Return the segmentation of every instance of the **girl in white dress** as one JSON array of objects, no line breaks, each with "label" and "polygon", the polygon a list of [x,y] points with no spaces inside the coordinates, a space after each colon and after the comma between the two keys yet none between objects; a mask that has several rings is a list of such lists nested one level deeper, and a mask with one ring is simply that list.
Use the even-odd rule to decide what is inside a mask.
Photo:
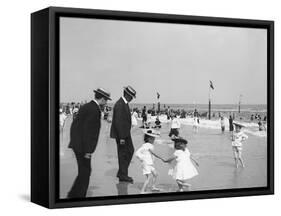
[{"label": "girl in white dress", "polygon": [[181,125],[180,121],[179,120],[176,115],[172,113],[171,116],[171,127],[170,131],[169,136],[170,137],[172,138],[177,137],[179,136],[179,132]]},{"label": "girl in white dress", "polygon": [[142,169],[143,173],[146,177],[146,179],[141,190],[141,194],[146,193],[147,193],[148,186],[151,180],[152,184],[151,191],[160,191],[160,189],[155,186],[157,178],[158,175],[154,166],[154,156],[162,160],[163,162],[163,159],[155,153],[154,152],[154,144],[155,138],[160,136],[160,134],[157,130],[149,129],[145,131],[144,140],[145,143],[137,150],[135,154],[137,158],[141,161],[142,165]]},{"label": "girl in white dress", "polygon": [[239,164],[239,160],[242,166],[243,167],[245,167],[242,157],[242,146],[243,146],[242,142],[249,138],[248,137],[242,130],[243,126],[244,128],[245,126],[237,122],[233,122],[233,125],[235,125],[235,132],[232,137],[232,146],[234,157],[236,168],[238,168]]},{"label": "girl in white dress", "polygon": [[180,191],[182,192],[184,187],[189,187],[191,186],[187,181],[192,178],[199,174],[197,170],[193,164],[192,160],[198,167],[199,165],[192,157],[187,147],[187,140],[186,140],[182,138],[177,138],[172,140],[175,142],[175,151],[173,157],[163,161],[166,162],[171,163],[172,161],[176,161],[176,164],[173,170],[172,174],[178,185]]},{"label": "girl in white dress", "polygon": [[62,131],[64,127],[66,119],[67,119],[67,114],[66,116],[65,111],[64,113],[62,109],[58,110],[60,111],[60,116],[59,114],[60,119],[59,117],[60,123],[60,131]]},{"label": "girl in white dress", "polygon": [[194,116],[193,123],[193,131],[196,133],[198,133],[199,122],[198,124],[199,120],[198,122],[198,117],[196,116]]}]

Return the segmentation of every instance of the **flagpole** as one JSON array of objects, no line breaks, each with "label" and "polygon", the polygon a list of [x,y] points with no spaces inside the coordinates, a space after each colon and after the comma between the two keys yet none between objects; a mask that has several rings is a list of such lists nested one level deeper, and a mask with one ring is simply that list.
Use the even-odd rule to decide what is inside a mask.
[{"label": "flagpole", "polygon": [[157,91],[157,113],[160,114],[160,95]]},{"label": "flagpole", "polygon": [[241,99],[242,95],[240,93],[239,98],[238,111],[238,113],[240,113]]},{"label": "flagpole", "polygon": [[209,120],[211,119],[211,94],[210,93],[211,89],[210,88],[211,88],[209,84]]}]

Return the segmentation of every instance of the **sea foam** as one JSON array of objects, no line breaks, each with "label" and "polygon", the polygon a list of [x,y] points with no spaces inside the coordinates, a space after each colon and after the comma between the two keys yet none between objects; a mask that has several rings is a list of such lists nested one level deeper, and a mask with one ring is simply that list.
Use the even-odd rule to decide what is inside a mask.
[{"label": "sea foam", "polygon": [[[244,131],[249,134],[260,137],[265,137],[267,136],[267,132],[265,131],[259,131],[259,127],[257,123],[253,122],[246,122],[238,121],[241,123],[246,127]],[[198,126],[199,128],[203,128],[220,130],[221,128],[221,121],[218,119],[208,120],[210,119],[199,119],[200,124],[199,122]],[[186,125],[193,126],[194,122],[194,118],[190,117],[186,117],[188,118],[179,118],[179,120],[182,125]],[[161,115],[160,117],[159,115],[159,120],[163,123],[168,123],[172,121],[170,120],[168,120],[166,115]],[[226,131],[229,127],[229,123],[228,118],[225,117],[224,120]],[[152,116],[150,120],[152,122],[154,122],[156,120],[156,116]],[[267,127],[265,124],[265,129],[267,129]],[[139,120],[142,120],[140,117]]]}]

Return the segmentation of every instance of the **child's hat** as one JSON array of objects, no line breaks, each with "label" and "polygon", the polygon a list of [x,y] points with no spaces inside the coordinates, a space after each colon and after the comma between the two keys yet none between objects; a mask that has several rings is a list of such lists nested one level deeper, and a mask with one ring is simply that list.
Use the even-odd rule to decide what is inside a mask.
[{"label": "child's hat", "polygon": [[233,123],[235,126],[244,127],[246,126],[238,122],[234,122]]},{"label": "child's hat", "polygon": [[153,129],[146,129],[148,130],[144,130],[144,134],[145,134],[152,137],[160,137],[160,132]]},{"label": "child's hat", "polygon": [[181,143],[186,144],[189,142],[187,140],[181,137],[176,137],[171,140],[174,141],[176,143]]}]

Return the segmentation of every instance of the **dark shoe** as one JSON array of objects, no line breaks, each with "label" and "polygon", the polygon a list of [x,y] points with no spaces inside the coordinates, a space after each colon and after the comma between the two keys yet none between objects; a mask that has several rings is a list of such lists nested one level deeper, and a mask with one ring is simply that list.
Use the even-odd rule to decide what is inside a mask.
[{"label": "dark shoe", "polygon": [[133,178],[129,176],[127,178],[131,179],[132,182],[133,180]]},{"label": "dark shoe", "polygon": [[124,182],[133,183],[133,179],[130,177],[121,177],[123,178],[119,178],[119,182]]},{"label": "dark shoe", "polygon": [[[125,175],[122,175],[118,173],[117,173],[116,177],[119,178],[123,178],[124,176]],[[125,177],[126,177],[127,176],[125,176]]]}]

